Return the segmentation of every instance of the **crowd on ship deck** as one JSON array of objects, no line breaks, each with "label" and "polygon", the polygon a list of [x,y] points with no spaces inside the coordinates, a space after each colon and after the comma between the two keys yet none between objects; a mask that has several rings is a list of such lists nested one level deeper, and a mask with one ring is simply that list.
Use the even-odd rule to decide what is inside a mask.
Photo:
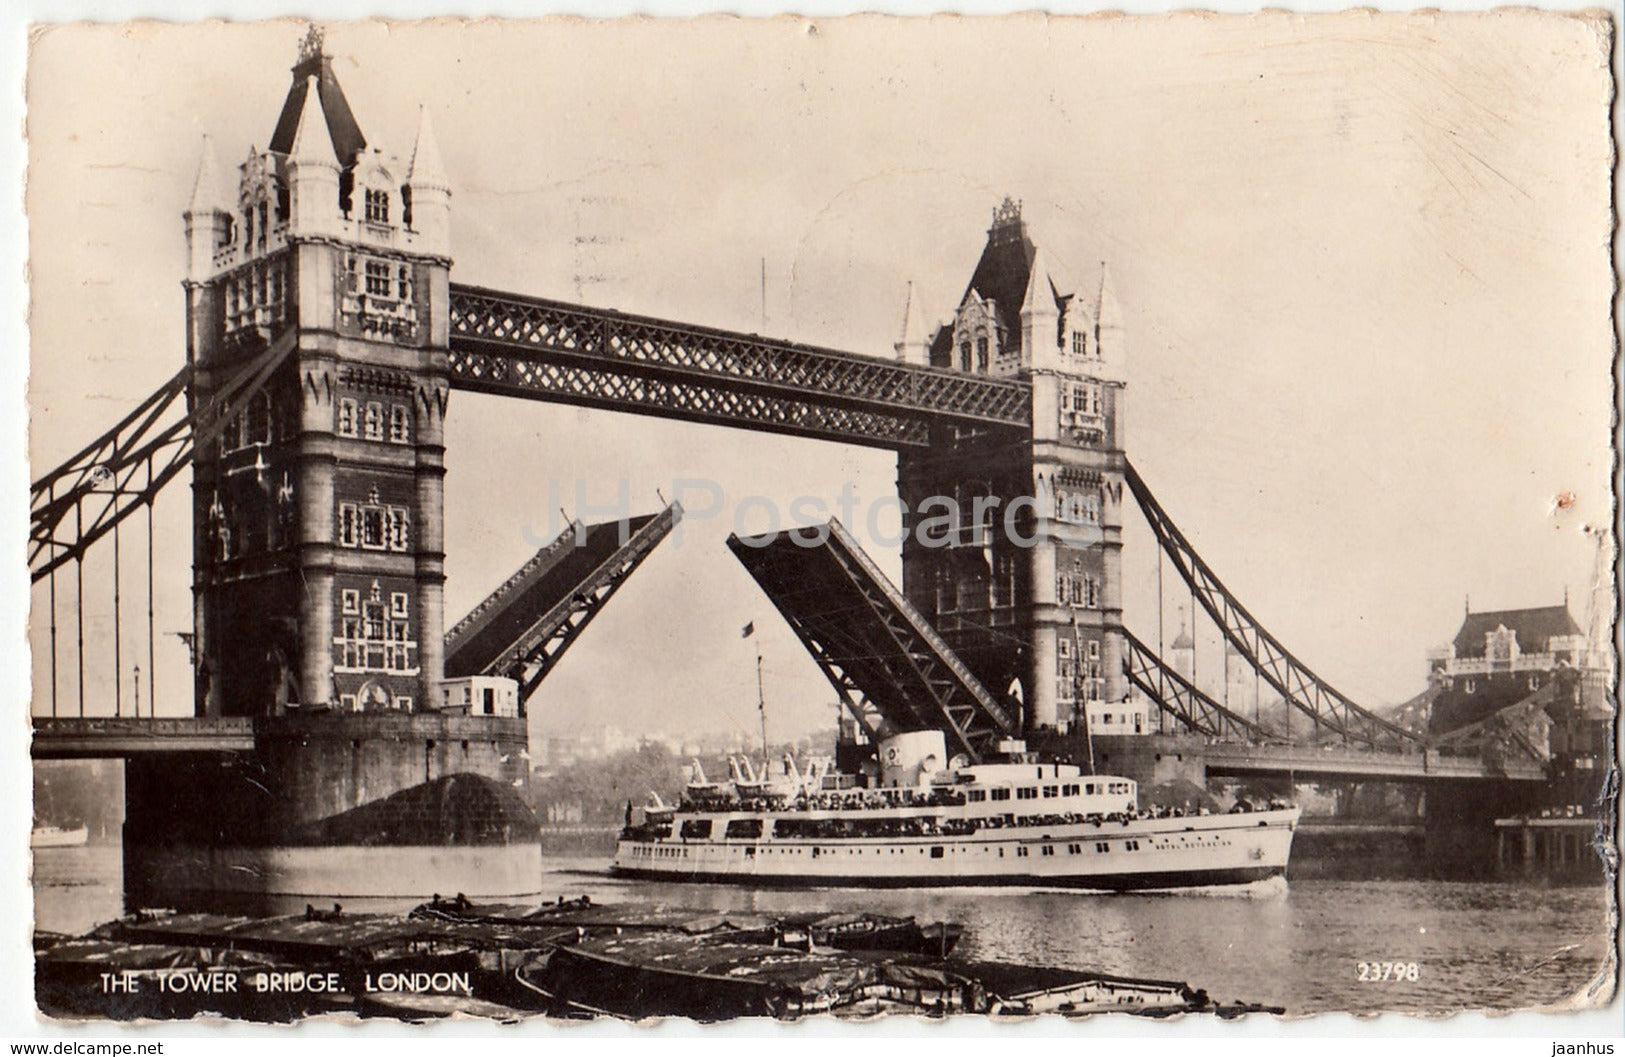
[{"label": "crowd on ship deck", "polygon": [[794,795],[740,796],[732,794],[716,794],[690,795],[688,806],[701,810],[758,812],[789,811],[895,810],[905,808],[929,808],[967,804],[966,794],[962,790],[940,789],[921,790],[889,787],[876,789],[858,789],[813,793],[799,792]]},{"label": "crowd on ship deck", "polygon": [[[1127,825],[1140,820],[1210,816],[1213,812],[1205,806],[1191,808],[1153,805],[1146,808],[1106,813],[1082,813],[1072,812],[1020,815],[1009,813],[968,817],[902,816],[863,818],[777,819],[774,824],[774,837],[797,839],[875,838],[967,835],[983,830],[1081,825]],[[841,806],[853,794],[843,793],[790,799],[728,798],[728,806],[703,809],[736,811],[839,810],[840,806],[826,808],[811,806],[826,799]],[[940,794],[951,798],[955,791],[933,790],[928,796],[909,789],[859,790],[863,794],[886,794],[876,806],[937,806],[965,802],[963,793],[957,793],[958,799],[931,800]],[[623,829],[621,839],[646,840],[670,837],[671,823],[649,822]],[[1233,814],[1288,808],[1290,803],[1273,797],[1265,803],[1239,800],[1227,812]],[[761,800],[763,806],[747,806],[751,800]]]}]

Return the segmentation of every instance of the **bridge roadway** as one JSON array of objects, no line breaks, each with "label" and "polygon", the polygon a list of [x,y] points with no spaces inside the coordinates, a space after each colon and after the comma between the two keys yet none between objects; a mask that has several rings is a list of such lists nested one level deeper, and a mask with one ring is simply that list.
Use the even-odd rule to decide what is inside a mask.
[{"label": "bridge roadway", "polygon": [[31,755],[35,760],[54,760],[127,757],[160,753],[193,752],[223,753],[252,751],[255,743],[252,717],[33,717]]},{"label": "bridge roadway", "polygon": [[1200,748],[1207,774],[1212,777],[1285,777],[1308,781],[1350,779],[1405,781],[1484,779],[1537,782],[1546,780],[1545,768],[1533,760],[1507,759],[1494,766],[1479,757],[1447,755],[1436,750],[1395,752],[1333,746],[1279,745],[1257,745],[1211,741]]},{"label": "bridge roadway", "polygon": [[[1343,748],[1339,746],[1257,745],[1208,741],[1187,751],[1200,755],[1209,777],[1284,777],[1306,781],[1348,779],[1414,781],[1469,779],[1538,782],[1547,779],[1543,767],[1531,760],[1507,760],[1494,767],[1477,757],[1445,755],[1436,751],[1396,753]],[[247,717],[176,717],[172,718],[33,717],[32,757],[44,760],[103,758],[182,752],[242,752],[254,749],[254,721]]]}]

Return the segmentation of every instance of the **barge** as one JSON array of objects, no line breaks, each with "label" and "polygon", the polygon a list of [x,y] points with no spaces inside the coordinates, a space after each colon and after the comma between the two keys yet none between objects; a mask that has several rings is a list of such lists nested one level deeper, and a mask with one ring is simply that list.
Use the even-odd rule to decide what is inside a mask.
[{"label": "barge", "polygon": [[337,908],[269,919],[207,914],[142,913],[103,925],[85,937],[36,936],[36,1000],[43,1014],[59,1018],[182,1019],[201,1014],[281,1022],[322,1014],[421,1020],[460,1015],[507,1021],[531,1017],[686,1017],[707,1022],[755,1015],[791,1019],[812,1015],[867,1016],[885,1012],[1001,1015],[1211,1012],[1225,1016],[1266,1009],[1259,1005],[1214,1003],[1204,991],[1176,981],[1120,977],[1075,968],[1013,964],[956,957],[957,926],[874,914],[802,913],[766,915],[652,906],[603,906],[584,899],[534,906],[477,904],[460,898],[427,902],[408,915],[351,914]]}]

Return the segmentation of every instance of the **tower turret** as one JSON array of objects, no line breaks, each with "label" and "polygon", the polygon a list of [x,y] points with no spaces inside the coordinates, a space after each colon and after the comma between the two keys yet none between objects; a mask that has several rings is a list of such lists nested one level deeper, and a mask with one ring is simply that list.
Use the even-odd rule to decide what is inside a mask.
[{"label": "tower turret", "polygon": [[341,169],[320,106],[316,78],[312,75],[306,79],[304,99],[287,158],[286,171],[292,209],[292,233],[302,237],[335,236],[339,234],[341,215]]},{"label": "tower turret", "polygon": [[188,246],[188,279],[195,282],[203,281],[213,274],[215,253],[232,243],[232,224],[231,203],[223,186],[219,164],[211,137],[204,135],[199,164],[189,205],[183,215]]},{"label": "tower turret", "polygon": [[1020,310],[1021,332],[1021,354],[1023,366],[1032,370],[1054,370],[1060,367],[1058,334],[1060,317],[1055,290],[1041,247],[1035,247],[1023,301]]},{"label": "tower turret", "polygon": [[932,334],[928,328],[914,283],[910,281],[907,286],[902,327],[899,339],[894,345],[897,359],[904,363],[925,367],[929,362]]},{"label": "tower turret", "polygon": [[403,206],[403,220],[409,228],[418,234],[417,247],[421,252],[450,256],[450,206],[451,190],[427,107],[421,107],[419,125],[405,185],[402,190]]},{"label": "tower turret", "polygon": [[1098,372],[1103,379],[1120,383],[1126,380],[1126,362],[1122,314],[1108,264],[1101,261],[1101,278],[1096,300],[1095,346],[1100,362]]}]

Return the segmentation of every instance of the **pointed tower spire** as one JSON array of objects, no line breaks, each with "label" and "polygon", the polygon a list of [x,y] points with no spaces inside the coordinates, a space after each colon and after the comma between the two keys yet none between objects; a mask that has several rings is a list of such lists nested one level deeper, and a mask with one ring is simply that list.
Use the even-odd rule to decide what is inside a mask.
[{"label": "pointed tower spire", "polygon": [[315,74],[307,79],[303,106],[288,151],[287,180],[291,196],[292,232],[301,235],[331,235],[337,233],[342,219],[339,176],[340,168],[319,102]]},{"label": "pointed tower spire", "polygon": [[449,182],[435,135],[427,106],[421,106],[419,124],[406,182],[415,189],[436,188],[449,190]]},{"label": "pointed tower spire", "polygon": [[313,74],[307,78],[304,100],[289,152],[290,160],[299,164],[320,163],[337,164],[337,158],[320,104],[316,78]]},{"label": "pointed tower spire", "polygon": [[187,213],[200,216],[211,210],[229,210],[230,204],[225,195],[221,182],[219,164],[211,136],[204,134],[199,164]]},{"label": "pointed tower spire", "polygon": [[1022,335],[1022,361],[1031,368],[1054,369],[1059,366],[1059,311],[1056,301],[1055,292],[1041,247],[1034,247],[1027,284],[1020,312]]},{"label": "pointed tower spire", "polygon": [[229,244],[231,237],[231,201],[221,183],[220,169],[211,137],[204,135],[201,154],[190,202],[183,215],[189,252],[188,276],[191,281],[203,281],[215,272],[214,259],[217,251]]},{"label": "pointed tower spire", "polygon": [[342,167],[350,167],[366,143],[332,67],[331,59],[325,52],[323,34],[320,28],[313,24],[299,48],[298,59],[292,70],[292,80],[268,146],[270,153],[286,155],[291,153],[296,131],[309,104],[309,96],[315,95],[337,160]]},{"label": "pointed tower spire", "polygon": [[929,350],[931,338],[913,281],[909,281],[905,297],[905,308],[899,341],[893,345],[899,361],[922,366],[929,364]]},{"label": "pointed tower spire", "polygon": [[1035,246],[1022,308],[1023,314],[1048,309],[1052,314],[1055,310],[1054,290],[1051,284],[1042,248]]},{"label": "pointed tower spire", "polygon": [[448,257],[451,251],[449,214],[451,189],[427,107],[420,107],[419,126],[407,177],[402,191],[405,204],[404,213],[408,226],[414,234],[414,247],[422,252]]}]

